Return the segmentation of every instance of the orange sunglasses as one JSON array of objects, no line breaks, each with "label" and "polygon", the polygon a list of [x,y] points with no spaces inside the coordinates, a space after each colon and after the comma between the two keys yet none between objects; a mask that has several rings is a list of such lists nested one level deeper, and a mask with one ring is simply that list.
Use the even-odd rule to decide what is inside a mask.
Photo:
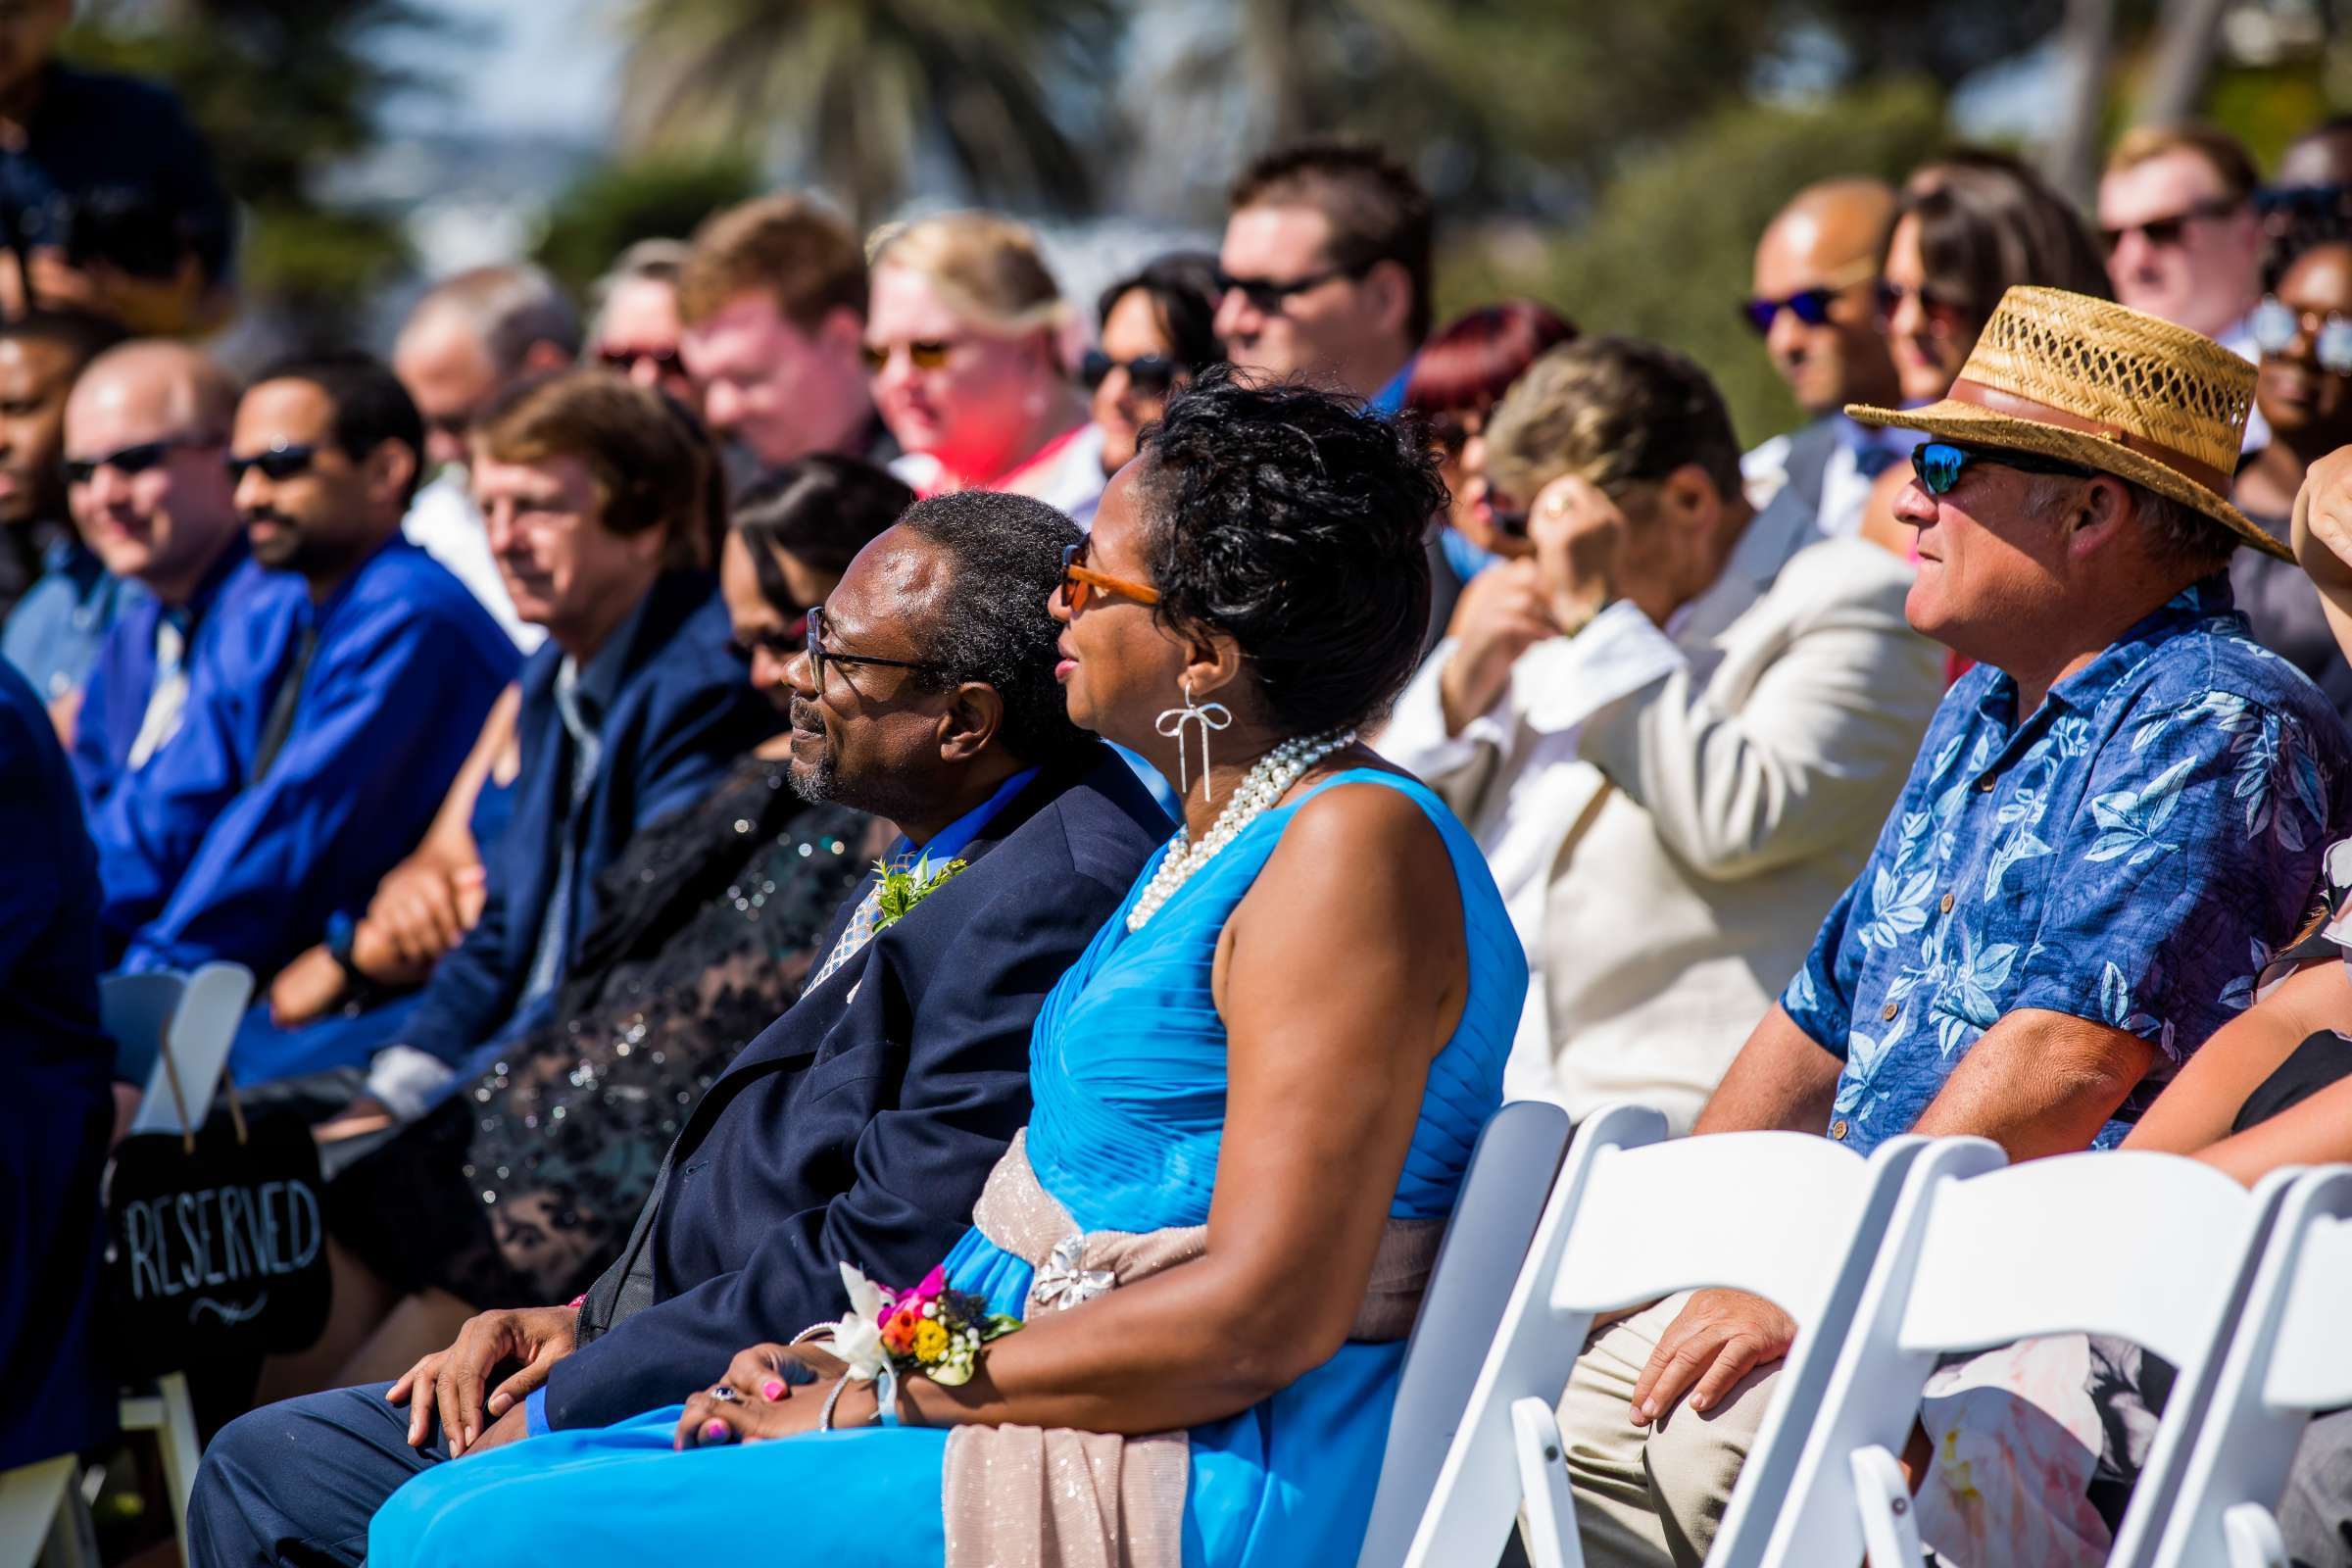
[{"label": "orange sunglasses", "polygon": [[1147,606],[1158,604],[1162,595],[1154,588],[1095,570],[1084,564],[1090,542],[1083,540],[1065,547],[1062,554],[1063,575],[1061,590],[1064,606],[1074,613],[1083,611],[1094,592],[1116,594]]}]

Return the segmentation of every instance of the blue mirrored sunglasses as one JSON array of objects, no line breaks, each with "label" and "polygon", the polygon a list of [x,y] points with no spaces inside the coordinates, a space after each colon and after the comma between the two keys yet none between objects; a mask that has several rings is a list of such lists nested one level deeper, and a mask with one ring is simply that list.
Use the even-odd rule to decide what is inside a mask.
[{"label": "blue mirrored sunglasses", "polygon": [[1980,450],[1945,441],[1928,441],[1915,448],[1910,456],[1914,472],[1922,486],[1934,495],[1942,496],[1956,487],[1968,466],[1977,463],[2007,467],[2020,471],[2088,478],[2096,471],[2087,467],[2040,455],[2006,449]]}]

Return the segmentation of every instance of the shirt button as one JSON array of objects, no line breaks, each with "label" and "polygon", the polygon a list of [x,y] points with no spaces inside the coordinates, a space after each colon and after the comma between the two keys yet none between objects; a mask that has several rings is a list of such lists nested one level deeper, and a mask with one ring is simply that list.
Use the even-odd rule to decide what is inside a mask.
[{"label": "shirt button", "polygon": [[1829,1130],[1829,1135],[1835,1140],[1842,1141],[1846,1138],[1848,1131],[1848,1123],[1843,1119],[1839,1119],[1833,1122]]},{"label": "shirt button", "polygon": [[1988,793],[1994,789],[1996,781],[1995,776],[1987,775],[1979,781],[1977,787],[1980,792]]},{"label": "shirt button", "polygon": [[1953,909],[1955,901],[1953,895],[1948,892],[1941,897],[1939,904],[1940,912],[1948,913]]},{"label": "shirt button", "polygon": [[1890,1002],[1884,1006],[1881,1016],[1884,1020],[1890,1021],[1897,1016],[1899,1009],[1899,1004]]}]

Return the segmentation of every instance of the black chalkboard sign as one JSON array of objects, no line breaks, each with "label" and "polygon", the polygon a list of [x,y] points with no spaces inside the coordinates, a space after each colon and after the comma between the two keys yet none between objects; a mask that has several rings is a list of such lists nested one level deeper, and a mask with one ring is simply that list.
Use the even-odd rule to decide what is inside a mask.
[{"label": "black chalkboard sign", "polygon": [[230,1120],[217,1116],[198,1134],[192,1153],[177,1133],[131,1136],[118,1148],[107,1187],[109,1344],[117,1372],[127,1380],[186,1368],[218,1355],[248,1355],[306,1348],[323,1329],[330,1293],[318,1156],[309,1125],[297,1114],[252,1116],[242,1141]]}]

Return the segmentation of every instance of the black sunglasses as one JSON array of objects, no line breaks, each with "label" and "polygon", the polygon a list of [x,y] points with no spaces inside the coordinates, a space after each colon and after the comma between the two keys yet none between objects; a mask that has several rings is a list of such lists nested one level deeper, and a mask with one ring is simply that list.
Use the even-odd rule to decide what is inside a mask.
[{"label": "black sunglasses", "polygon": [[828,651],[822,645],[824,615],[821,608],[811,608],[807,614],[804,647],[810,662],[813,679],[820,693],[824,685],[826,667],[830,664],[892,667],[943,675],[947,673],[945,667],[932,662],[845,654]]},{"label": "black sunglasses", "polygon": [[75,485],[87,484],[101,468],[111,468],[126,476],[134,476],[156,467],[174,451],[202,449],[221,445],[218,437],[174,437],[130,445],[95,457],[64,460],[61,466],[68,484]]},{"label": "black sunglasses", "polygon": [[1749,326],[1759,335],[1768,334],[1782,311],[1792,313],[1805,326],[1820,326],[1829,320],[1829,308],[1840,291],[1816,285],[1780,299],[1752,298],[1742,302],[1741,311]]},{"label": "black sunglasses", "polygon": [[2133,224],[2101,228],[2100,233],[2105,251],[2112,253],[2129,234],[2141,233],[2150,244],[2159,248],[2179,246],[2190,222],[2230,217],[2246,205],[2240,200],[2225,197],[2214,197],[2194,204],[2179,213]]},{"label": "black sunglasses", "polygon": [[728,648],[738,661],[749,665],[757,655],[763,653],[776,660],[786,660],[807,646],[807,612],[797,612],[778,627],[729,639]]},{"label": "black sunglasses", "polygon": [[1180,372],[1176,363],[1162,356],[1149,355],[1126,361],[1114,360],[1099,349],[1089,349],[1082,358],[1079,377],[1089,390],[1099,390],[1114,369],[1125,369],[1134,392],[1147,397],[1163,396],[1171,389]]},{"label": "black sunglasses", "polygon": [[1919,483],[1934,496],[1949,494],[1972,464],[2005,466],[2019,471],[2082,478],[2093,477],[2096,470],[2041,455],[2006,449],[1982,450],[1944,441],[1929,441],[1913,449],[1910,461]]},{"label": "black sunglasses", "polygon": [[1289,300],[1336,280],[1359,278],[1377,263],[1375,259],[1332,267],[1298,278],[1283,280],[1238,276],[1219,270],[1214,279],[1215,291],[1220,299],[1233,292],[1241,292],[1253,310],[1263,315],[1283,315]]},{"label": "black sunglasses", "polygon": [[315,442],[289,445],[278,444],[257,454],[242,456],[231,453],[224,456],[224,466],[231,483],[240,483],[248,470],[257,468],[274,483],[300,476],[313,466],[319,449]]}]

